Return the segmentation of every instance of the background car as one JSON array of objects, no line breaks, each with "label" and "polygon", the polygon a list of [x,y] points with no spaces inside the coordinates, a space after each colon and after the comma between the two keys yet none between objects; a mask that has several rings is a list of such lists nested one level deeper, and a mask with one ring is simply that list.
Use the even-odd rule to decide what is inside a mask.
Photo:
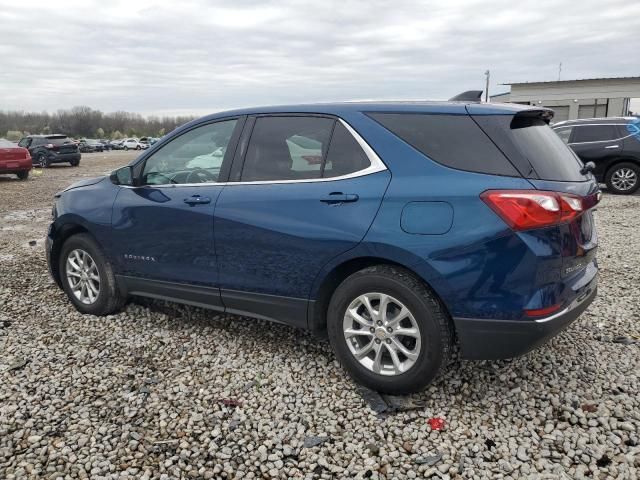
[{"label": "background car", "polygon": [[15,174],[21,180],[26,180],[32,167],[32,160],[29,151],[25,148],[20,147],[13,143],[2,139],[0,139],[0,174]]},{"label": "background car", "polygon": [[110,140],[109,143],[110,149],[115,150],[122,150],[123,148],[123,140]]},{"label": "background car", "polygon": [[103,152],[105,148],[103,143],[95,139],[82,139],[78,145],[80,152],[84,153],[99,152]]},{"label": "background car", "polygon": [[640,117],[608,117],[565,121],[555,124],[553,128],[563,141],[568,144],[584,163],[592,161],[595,165],[594,174],[599,182],[604,182],[610,191],[617,194],[632,194],[640,188]]},{"label": "background car", "polygon": [[124,140],[123,139],[122,146],[124,150],[127,150],[133,149],[135,150],[139,150],[143,149],[142,145],[137,138],[128,138]]},{"label": "background car", "polygon": [[82,158],[77,145],[68,136],[61,134],[54,134],[52,135],[32,135],[22,138],[18,145],[29,150],[33,163],[44,168],[49,166],[54,163],[69,163],[73,166],[78,166]]}]

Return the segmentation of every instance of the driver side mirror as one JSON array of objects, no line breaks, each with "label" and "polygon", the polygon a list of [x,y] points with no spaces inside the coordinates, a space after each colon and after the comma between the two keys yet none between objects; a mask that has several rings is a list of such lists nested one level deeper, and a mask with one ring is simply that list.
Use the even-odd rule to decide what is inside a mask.
[{"label": "driver side mirror", "polygon": [[113,171],[110,175],[110,179],[113,184],[117,185],[121,185],[134,186],[135,182],[134,183],[133,166],[125,166]]}]

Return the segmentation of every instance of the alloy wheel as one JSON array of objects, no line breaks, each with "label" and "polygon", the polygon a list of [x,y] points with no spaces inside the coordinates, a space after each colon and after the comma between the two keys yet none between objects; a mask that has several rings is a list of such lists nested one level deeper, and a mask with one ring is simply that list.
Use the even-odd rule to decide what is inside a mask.
[{"label": "alloy wheel", "polygon": [[619,169],[614,172],[611,177],[611,183],[617,190],[621,191],[625,191],[630,190],[635,187],[638,180],[636,172],[630,168],[624,167]]},{"label": "alloy wheel", "polygon": [[81,249],[75,249],[69,253],[66,262],[66,275],[68,283],[74,296],[82,303],[88,305],[93,304],[98,298],[100,291],[100,275],[96,264],[93,258],[85,251]]},{"label": "alloy wheel", "polygon": [[351,354],[367,369],[377,374],[389,376],[399,375],[406,372],[415,364],[419,357],[421,348],[421,336],[419,327],[411,311],[401,302],[392,296],[381,293],[366,293],[353,300],[346,310],[343,322],[343,334]]}]

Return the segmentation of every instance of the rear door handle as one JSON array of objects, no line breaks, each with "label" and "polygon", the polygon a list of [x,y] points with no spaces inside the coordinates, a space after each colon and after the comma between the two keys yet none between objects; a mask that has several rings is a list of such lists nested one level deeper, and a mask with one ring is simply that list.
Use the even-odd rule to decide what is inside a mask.
[{"label": "rear door handle", "polygon": [[191,205],[191,206],[203,204],[208,204],[211,202],[211,198],[209,197],[197,195],[192,196],[184,199],[184,203]]},{"label": "rear door handle", "polygon": [[610,149],[619,148],[619,145],[613,145],[609,146],[606,146],[605,149]]},{"label": "rear door handle", "polygon": [[321,198],[320,201],[327,204],[331,205],[352,202],[356,202],[360,197],[356,194],[347,194],[340,192],[333,192]]}]

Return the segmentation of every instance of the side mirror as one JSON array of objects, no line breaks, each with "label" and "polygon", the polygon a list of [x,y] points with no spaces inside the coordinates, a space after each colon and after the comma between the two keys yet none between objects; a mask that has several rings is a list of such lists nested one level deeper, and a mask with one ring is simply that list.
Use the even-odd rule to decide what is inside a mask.
[{"label": "side mirror", "polygon": [[110,179],[113,184],[118,185],[123,185],[134,186],[133,166],[125,166],[113,171],[110,175]]}]

